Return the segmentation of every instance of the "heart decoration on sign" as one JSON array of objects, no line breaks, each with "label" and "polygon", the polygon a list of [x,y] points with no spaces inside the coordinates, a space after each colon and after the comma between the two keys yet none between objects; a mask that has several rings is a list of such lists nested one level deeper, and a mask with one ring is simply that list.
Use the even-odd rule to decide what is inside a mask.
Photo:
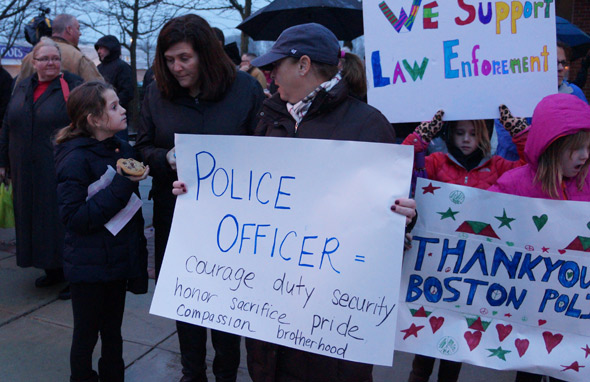
[{"label": "heart decoration on sign", "polygon": [[587,224],[587,228],[590,229],[590,220]]},{"label": "heart decoration on sign", "polygon": [[501,324],[497,324],[496,327],[498,334],[500,343],[501,342],[511,333],[511,332],[513,328],[512,327],[510,324],[506,325]]},{"label": "heart decoration on sign", "polygon": [[543,331],[543,336],[548,354],[561,342],[563,338],[563,334],[554,334],[548,331],[544,332]]},{"label": "heart decoration on sign", "polygon": [[547,321],[543,319],[539,319],[538,321],[538,325],[541,326],[547,323]]},{"label": "heart decoration on sign", "polygon": [[470,351],[473,351],[479,344],[481,340],[482,336],[482,332],[478,331],[470,332],[471,331],[467,331],[464,333],[464,337],[467,342],[468,346],[470,349]]},{"label": "heart decoration on sign", "polygon": [[526,352],[529,346],[529,340],[525,339],[521,339],[517,338],[515,341],[515,346],[517,349],[519,355],[522,359],[522,357]]},{"label": "heart decoration on sign", "polygon": [[433,334],[441,328],[444,322],[444,317],[439,317],[432,316],[429,320],[432,330]]},{"label": "heart decoration on sign", "polygon": [[548,221],[548,216],[545,214],[544,214],[540,216],[533,216],[532,218],[535,225],[538,231],[540,231]]}]

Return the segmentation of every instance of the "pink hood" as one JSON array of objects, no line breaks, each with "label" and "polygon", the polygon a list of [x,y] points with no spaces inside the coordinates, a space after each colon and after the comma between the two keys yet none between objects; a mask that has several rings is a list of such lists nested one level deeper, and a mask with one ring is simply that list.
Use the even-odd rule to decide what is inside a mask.
[{"label": "pink hood", "polygon": [[551,143],[560,137],[573,134],[583,130],[590,130],[590,106],[576,96],[569,94],[556,94],[547,96],[541,100],[534,110],[533,118],[525,148],[525,157],[528,163],[535,169],[537,169],[539,157]]}]

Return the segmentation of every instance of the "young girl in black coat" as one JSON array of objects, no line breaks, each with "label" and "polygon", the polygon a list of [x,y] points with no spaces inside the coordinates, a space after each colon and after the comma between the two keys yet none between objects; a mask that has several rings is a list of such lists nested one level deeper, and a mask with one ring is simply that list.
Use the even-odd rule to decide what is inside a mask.
[{"label": "young girl in black coat", "polygon": [[[72,123],[57,133],[55,150],[58,202],[60,215],[66,228],[64,259],[64,274],[71,284],[74,329],[70,356],[71,382],[88,381],[104,381],[124,381],[124,369],[121,330],[126,292],[147,293],[147,254],[141,209],[133,209],[122,214],[128,217],[119,220],[121,228],[117,233],[115,229],[108,230],[104,225],[129,204],[133,204],[133,194],[138,195],[138,182],[146,178],[149,172],[149,167],[142,176],[125,176],[115,162],[121,158],[134,157],[133,147],[113,135],[126,128],[126,110],[120,106],[118,98],[112,87],[102,82],[96,81],[83,84],[72,91],[67,102],[67,111]],[[107,171],[111,165],[112,181],[89,197],[89,186],[99,180]],[[98,375],[92,368],[92,354],[100,332],[102,348]]]}]

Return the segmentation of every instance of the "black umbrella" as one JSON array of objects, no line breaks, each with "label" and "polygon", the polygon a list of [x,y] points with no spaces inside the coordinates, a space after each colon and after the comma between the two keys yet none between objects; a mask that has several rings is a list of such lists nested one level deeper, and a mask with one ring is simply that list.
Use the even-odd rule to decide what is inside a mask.
[{"label": "black umbrella", "polygon": [[272,41],[276,40],[282,31],[292,26],[313,22],[323,25],[332,31],[339,40],[350,40],[363,35],[363,25],[362,4],[357,0],[275,0],[267,6],[257,11],[236,27],[255,40],[265,40]]},{"label": "black umbrella", "polygon": [[590,35],[589,35],[565,19],[557,16],[556,18],[557,40],[562,42],[571,48],[572,52],[571,61],[584,56],[585,56],[590,48]]}]

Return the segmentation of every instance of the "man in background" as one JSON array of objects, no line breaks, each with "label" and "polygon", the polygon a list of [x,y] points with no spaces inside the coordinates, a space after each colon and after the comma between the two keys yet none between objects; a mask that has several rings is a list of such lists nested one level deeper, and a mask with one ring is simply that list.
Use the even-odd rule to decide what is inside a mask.
[{"label": "man in background", "polygon": [[[61,14],[56,16],[53,21],[51,38],[58,44],[61,54],[61,69],[82,77],[85,81],[96,80],[104,80],[94,63],[83,54],[78,48],[79,39],[81,35],[79,22],[74,16],[67,14]],[[30,76],[35,72],[32,63],[32,52],[25,56],[21,63],[21,70],[16,81],[17,83],[21,80]]]},{"label": "man in background", "polygon": [[[119,104],[128,111],[130,103],[133,98],[134,94],[132,70],[131,66],[120,58],[121,54],[121,45],[118,39],[112,35],[107,35],[100,38],[95,44],[95,48],[101,62],[98,66],[98,70],[103,77],[105,81],[113,86],[119,99]],[[119,137],[128,141],[128,128],[116,134]],[[128,117],[133,114],[128,112]]]}]

